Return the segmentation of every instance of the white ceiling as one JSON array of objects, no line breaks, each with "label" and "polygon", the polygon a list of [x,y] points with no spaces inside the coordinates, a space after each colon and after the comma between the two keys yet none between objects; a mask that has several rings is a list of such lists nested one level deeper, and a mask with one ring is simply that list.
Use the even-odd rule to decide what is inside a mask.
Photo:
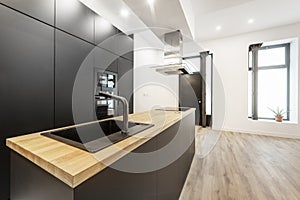
[{"label": "white ceiling", "polygon": [[[256,31],[278,26],[286,25],[300,21],[300,11],[299,13],[300,4],[300,0],[249,0],[227,0],[228,4],[221,3],[226,0],[192,0],[194,11],[196,14],[196,19],[195,21],[196,25],[195,34],[198,41],[208,40],[250,32]],[[252,18],[255,22],[248,25],[248,20]],[[216,31],[216,26],[222,26],[221,31]],[[208,2],[215,2],[213,3],[206,3]],[[198,8],[200,12],[197,12]]]},{"label": "white ceiling", "polygon": [[155,4],[150,7],[146,0],[123,0],[139,18],[159,36],[160,36],[164,33],[169,32],[176,30],[181,30],[182,34],[188,37],[192,38],[192,34],[187,22],[186,18],[180,3],[179,0],[155,0]]},{"label": "white ceiling", "polygon": [[[194,18],[193,21],[194,27],[191,26],[191,17],[186,17],[191,13],[187,13],[187,9],[181,7],[186,5],[180,3],[181,0],[156,0],[154,7],[152,8],[148,5],[146,0],[123,0],[142,21],[149,27],[158,27],[171,29],[173,30],[180,29],[185,36],[192,38],[193,35],[195,40],[200,41],[210,40],[225,37],[246,33],[289,24],[295,23],[300,21],[300,0],[184,0],[185,1],[189,1],[192,6]],[[215,30],[217,26],[221,26],[223,28],[219,31]],[[250,18],[254,19],[254,23],[248,24]]]}]

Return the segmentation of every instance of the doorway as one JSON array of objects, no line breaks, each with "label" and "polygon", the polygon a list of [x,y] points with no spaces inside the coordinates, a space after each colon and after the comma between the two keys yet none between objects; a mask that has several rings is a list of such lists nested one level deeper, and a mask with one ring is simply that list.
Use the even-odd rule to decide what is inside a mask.
[{"label": "doorway", "polygon": [[213,122],[212,117],[212,81],[213,75],[212,71],[213,67],[213,54],[206,51],[200,53],[200,55],[188,57],[183,58],[184,63],[193,71],[193,74],[184,74],[179,76],[179,106],[184,107],[191,107],[196,108],[195,117],[195,124],[204,127],[211,127]]}]

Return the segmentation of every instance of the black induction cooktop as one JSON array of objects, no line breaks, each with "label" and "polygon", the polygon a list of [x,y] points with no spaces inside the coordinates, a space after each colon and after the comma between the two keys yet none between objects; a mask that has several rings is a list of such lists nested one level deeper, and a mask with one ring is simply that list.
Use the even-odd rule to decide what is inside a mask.
[{"label": "black induction cooktop", "polygon": [[173,111],[186,111],[190,109],[189,107],[166,107],[157,109],[156,110]]}]

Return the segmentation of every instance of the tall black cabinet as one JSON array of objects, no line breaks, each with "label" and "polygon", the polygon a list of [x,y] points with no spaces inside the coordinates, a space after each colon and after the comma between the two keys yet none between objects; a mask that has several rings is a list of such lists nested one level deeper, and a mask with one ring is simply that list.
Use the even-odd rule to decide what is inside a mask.
[{"label": "tall black cabinet", "polygon": [[0,154],[1,159],[0,172],[0,184],[1,186],[0,199],[9,199],[9,173],[10,169],[9,154],[9,150],[5,145],[5,138],[41,130],[53,128],[54,110],[54,45],[53,41],[54,37],[54,28],[46,25],[3,6],[0,6],[0,77],[0,93],[1,99],[0,110],[0,119],[1,123],[0,130],[1,135]]},{"label": "tall black cabinet", "polygon": [[133,67],[133,62],[124,58],[120,57],[118,60],[118,93],[119,95],[124,97],[128,100],[129,104],[129,112],[132,113],[133,113],[133,70],[132,65]]},{"label": "tall black cabinet", "polygon": [[[92,50],[93,50],[94,46],[88,43],[58,30],[56,30],[55,57],[55,126],[60,127],[74,124],[73,116],[72,111],[72,98],[73,88],[77,73],[83,62]],[[93,76],[91,73],[91,77],[90,81],[93,81]],[[90,64],[93,65],[93,61],[91,59]],[[91,96],[94,94],[90,94]]]},{"label": "tall black cabinet", "polygon": [[[0,109],[0,155],[1,159],[0,172],[0,199],[9,200],[9,173],[10,169],[9,150],[5,145],[6,138],[33,132],[74,124],[72,109],[72,100],[73,86],[78,72],[83,61],[89,56],[90,69],[97,67],[120,74],[119,77],[126,73],[127,75],[122,84],[118,84],[120,88],[119,94],[127,97],[130,102],[130,111],[133,111],[132,93],[133,89],[133,60],[133,38],[126,35],[80,2],[81,1],[53,0],[0,0],[0,92],[1,100]],[[92,69],[85,76],[86,81],[90,83],[90,87],[85,94],[92,100],[94,83]],[[79,122],[89,121],[93,115],[93,102],[91,101],[89,112]],[[112,39],[116,34],[120,35],[117,40]]]},{"label": "tall black cabinet", "polygon": [[34,18],[50,25],[54,25],[54,9],[55,5],[54,0],[25,0],[27,1],[21,0],[0,0],[0,4],[1,3],[11,8],[21,12]]}]

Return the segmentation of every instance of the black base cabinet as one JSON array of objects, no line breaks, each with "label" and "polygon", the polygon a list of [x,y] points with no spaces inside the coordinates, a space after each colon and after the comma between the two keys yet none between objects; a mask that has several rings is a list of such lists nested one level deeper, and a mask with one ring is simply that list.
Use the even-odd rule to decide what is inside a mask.
[{"label": "black base cabinet", "polygon": [[[134,153],[146,153],[158,150],[175,141],[174,145],[166,151],[173,152],[177,150],[184,151],[177,155],[170,154],[170,157],[174,156],[179,158],[160,169],[142,173],[135,173],[119,171],[117,167],[126,166],[130,169],[135,168],[138,163],[145,166],[153,162],[161,163],[164,156],[158,155],[149,160],[149,163],[139,163],[129,154],[83,183],[75,188],[71,188],[40,168],[18,154],[14,152],[11,153],[12,167],[11,180],[12,184],[11,197],[12,200],[18,199],[29,200],[92,200],[96,199],[111,200],[125,199],[136,200],[177,200],[179,197],[189,170],[195,151],[195,146],[194,113],[192,113],[180,121],[170,127],[135,150]],[[23,172],[26,168],[26,173]]]}]

